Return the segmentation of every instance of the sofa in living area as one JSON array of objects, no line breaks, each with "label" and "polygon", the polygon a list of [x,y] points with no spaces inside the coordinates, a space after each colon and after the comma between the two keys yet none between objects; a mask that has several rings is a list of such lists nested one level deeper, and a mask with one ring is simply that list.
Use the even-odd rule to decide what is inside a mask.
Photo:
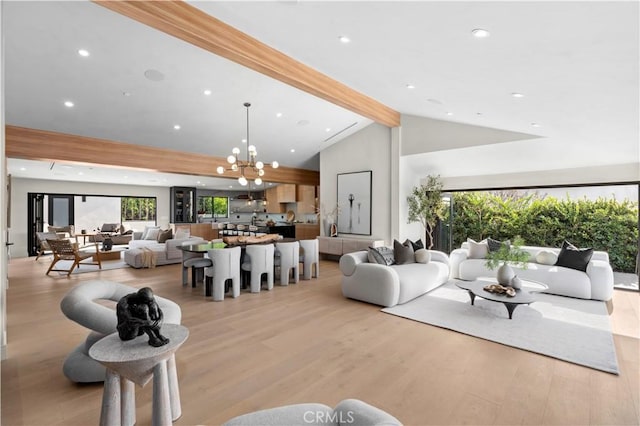
[{"label": "sofa in living area", "polygon": [[183,259],[183,251],[177,247],[187,244],[195,244],[204,242],[204,238],[197,236],[192,236],[188,231],[178,230],[174,236],[172,229],[162,230],[156,226],[147,226],[144,231],[138,231],[133,233],[133,238],[129,243],[129,249],[124,252],[124,260],[130,266],[136,268],[141,268],[151,266],[150,263],[149,255],[153,256],[152,265],[156,266],[170,264],[181,263]]},{"label": "sofa in living area", "polygon": [[[563,248],[528,246],[518,247],[528,253],[529,257],[525,268],[514,264],[511,265],[518,277],[535,281],[545,284],[549,288],[543,291],[547,293],[578,298],[600,300],[605,301],[610,300],[613,294],[613,272],[607,252],[587,249],[568,248],[569,254],[575,250],[592,253],[589,259],[585,258],[582,265],[561,266],[567,264],[559,257],[564,256]],[[485,240],[478,242],[468,239],[461,247],[452,251],[450,257],[451,278],[465,280],[474,280],[480,277],[496,277],[496,270],[489,269],[486,265],[486,256],[488,252],[488,245]],[[563,247],[568,247],[566,241]]]},{"label": "sofa in living area", "polygon": [[342,273],[342,292],[345,297],[387,307],[403,304],[434,289],[447,282],[449,278],[449,257],[444,253],[439,251],[422,249],[420,244],[412,243],[408,240],[403,243],[395,240],[393,249],[389,247],[371,247],[367,250],[359,251],[342,255],[340,259],[339,266]]}]

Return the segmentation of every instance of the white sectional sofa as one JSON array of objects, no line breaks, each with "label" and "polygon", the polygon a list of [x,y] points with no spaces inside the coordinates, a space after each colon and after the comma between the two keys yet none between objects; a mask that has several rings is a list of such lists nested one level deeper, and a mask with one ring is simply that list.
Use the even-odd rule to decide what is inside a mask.
[{"label": "white sectional sofa", "polygon": [[181,263],[183,258],[183,251],[177,247],[186,244],[195,244],[204,242],[203,238],[196,236],[192,236],[188,238],[170,239],[163,243],[160,243],[155,240],[140,240],[134,239],[129,242],[129,249],[124,252],[124,259],[127,264],[135,268],[142,268],[144,265],[143,248],[152,250],[155,254],[155,264],[159,266],[169,264]]},{"label": "white sectional sofa", "polygon": [[[611,299],[613,292],[613,271],[609,261],[608,252],[594,251],[590,261],[587,266],[586,272],[561,266],[537,263],[536,258],[542,251],[552,252],[557,256],[561,249],[557,248],[526,246],[519,247],[530,255],[526,270],[516,266],[512,266],[515,272],[520,278],[533,280],[548,285],[547,293],[586,299],[592,299],[605,301]],[[460,248],[452,251],[450,257],[451,278],[466,280],[474,280],[480,277],[496,277],[496,270],[490,270],[485,265],[486,259],[478,258],[469,258],[469,246],[465,241]]]},{"label": "white sectional sofa", "polygon": [[345,254],[340,259],[340,269],[343,275],[342,280],[342,293],[346,297],[386,307],[390,307],[407,302],[447,282],[449,275],[449,259],[446,254],[438,251],[429,250],[431,260],[427,263],[413,263],[387,266],[375,263],[368,263],[368,251],[361,251]]}]

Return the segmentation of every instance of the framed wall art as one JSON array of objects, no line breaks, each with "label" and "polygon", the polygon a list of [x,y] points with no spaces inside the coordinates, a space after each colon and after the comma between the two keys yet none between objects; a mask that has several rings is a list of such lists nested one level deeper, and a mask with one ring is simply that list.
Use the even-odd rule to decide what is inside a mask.
[{"label": "framed wall art", "polygon": [[372,195],[372,171],[357,172],[337,174],[337,200],[339,207],[338,219],[337,221],[338,233],[364,235],[371,235]]}]

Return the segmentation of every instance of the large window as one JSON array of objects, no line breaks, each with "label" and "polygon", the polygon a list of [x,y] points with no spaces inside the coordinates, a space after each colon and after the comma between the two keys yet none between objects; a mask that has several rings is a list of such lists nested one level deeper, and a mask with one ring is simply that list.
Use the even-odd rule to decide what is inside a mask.
[{"label": "large window", "polygon": [[229,201],[228,197],[212,196],[198,196],[198,215],[203,218],[227,218],[229,210]]},{"label": "large window", "polygon": [[156,221],[156,198],[134,197],[121,197],[121,213],[122,221]]}]

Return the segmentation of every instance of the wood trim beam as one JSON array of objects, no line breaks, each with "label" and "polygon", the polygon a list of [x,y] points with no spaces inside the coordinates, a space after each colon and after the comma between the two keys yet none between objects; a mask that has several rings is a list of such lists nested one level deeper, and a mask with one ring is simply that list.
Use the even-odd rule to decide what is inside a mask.
[{"label": "wood trim beam", "polygon": [[[7,125],[5,129],[5,157],[44,161],[62,161],[169,173],[199,176],[238,178],[227,175],[221,176],[215,171],[218,166],[229,166],[225,158],[132,144],[108,140]],[[282,167],[276,169],[269,169],[265,175],[265,180],[277,183],[292,183],[308,185],[320,185],[319,171]],[[250,173],[246,173],[247,177],[254,178]]]},{"label": "wood trim beam", "polygon": [[369,97],[329,77],[217,19],[183,1],[129,1],[93,0],[98,4],[116,12],[249,68],[366,117],[389,127],[398,127],[400,123],[400,113]]}]

